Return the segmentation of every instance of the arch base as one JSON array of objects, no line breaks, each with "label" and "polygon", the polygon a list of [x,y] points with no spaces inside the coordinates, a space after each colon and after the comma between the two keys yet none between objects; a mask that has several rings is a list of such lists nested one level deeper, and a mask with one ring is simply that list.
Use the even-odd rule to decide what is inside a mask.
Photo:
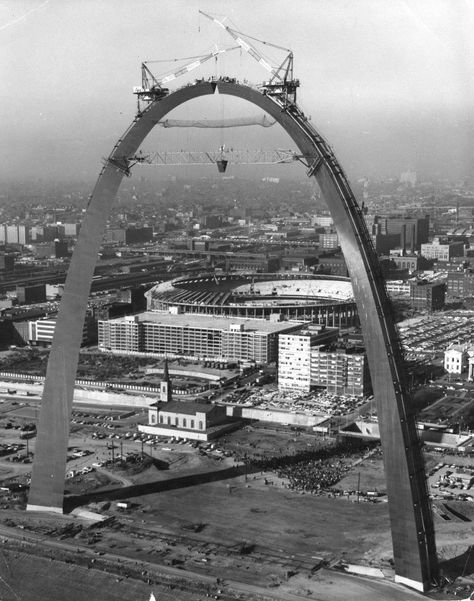
[{"label": "arch base", "polygon": [[396,574],[395,577],[395,582],[406,586],[420,592],[426,592],[430,588],[427,584],[404,577]]},{"label": "arch base", "polygon": [[27,504],[26,509],[26,511],[46,512],[49,513],[64,514],[63,508],[62,507],[50,506],[44,506],[31,504]]}]

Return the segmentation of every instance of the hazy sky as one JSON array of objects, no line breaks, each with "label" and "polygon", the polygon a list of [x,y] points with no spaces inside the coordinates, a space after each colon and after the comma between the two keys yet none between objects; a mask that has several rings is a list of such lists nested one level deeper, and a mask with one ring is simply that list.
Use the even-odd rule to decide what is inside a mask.
[{"label": "hazy sky", "polygon": [[[221,47],[234,45],[224,31],[198,14],[198,9],[229,18],[232,25],[244,33],[294,49],[296,75],[301,81],[298,103],[326,137],[350,175],[393,176],[410,167],[425,176],[470,176],[474,165],[474,33],[474,2],[470,0],[189,0],[0,0],[0,177],[77,177],[94,180],[98,172],[101,157],[106,155],[134,117],[135,101],[131,87],[140,84],[140,64],[143,60],[179,58],[205,54],[217,43]],[[186,129],[155,132],[143,145],[148,149],[214,149],[222,143],[236,147],[289,147],[288,137],[276,128],[254,128],[207,132]],[[246,54],[238,51],[224,55],[217,65],[212,60],[189,76],[225,74],[258,82],[267,78],[267,73]],[[179,111],[184,118],[226,118],[256,113],[256,109],[228,98],[189,103]],[[158,75],[182,63],[161,63],[152,66]],[[281,52],[265,49],[274,63],[284,58]],[[175,85],[185,84],[187,78],[180,78]]]}]

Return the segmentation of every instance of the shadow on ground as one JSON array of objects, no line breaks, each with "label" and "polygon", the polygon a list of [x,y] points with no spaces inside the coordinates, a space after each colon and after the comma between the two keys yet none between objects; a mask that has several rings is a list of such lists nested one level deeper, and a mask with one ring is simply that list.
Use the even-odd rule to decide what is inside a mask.
[{"label": "shadow on ground", "polygon": [[474,546],[470,545],[463,554],[444,561],[440,562],[440,574],[450,580],[453,580],[458,577],[472,577],[474,574]]},{"label": "shadow on ground", "polygon": [[[72,495],[65,498],[64,505],[64,512],[68,513],[77,507],[93,502],[99,502],[125,499],[131,497],[137,497],[201,484],[235,478],[246,473],[245,466],[233,466],[221,470],[187,475],[171,479],[133,485],[98,491],[80,495]],[[247,473],[254,473],[261,470],[248,469]]]}]

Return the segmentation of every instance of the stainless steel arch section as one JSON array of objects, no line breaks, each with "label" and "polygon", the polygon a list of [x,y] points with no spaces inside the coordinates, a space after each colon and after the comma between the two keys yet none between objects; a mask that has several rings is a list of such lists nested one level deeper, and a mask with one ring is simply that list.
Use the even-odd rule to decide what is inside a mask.
[{"label": "stainless steel arch section", "polygon": [[434,533],[423,461],[405,378],[403,359],[389,301],[377,259],[360,210],[344,174],[331,149],[296,105],[284,106],[274,97],[269,97],[251,87],[229,82],[218,81],[199,83],[185,87],[150,105],[139,115],[116,145],[100,175],[90,200],[68,273],[49,361],[39,420],[36,452],[29,495],[28,509],[63,511],[65,467],[74,382],[88,297],[97,255],[108,215],[120,183],[128,167],[127,157],[132,156],[155,124],[174,108],[194,98],[216,92],[235,96],[257,105],[277,120],[292,138],[310,165],[308,174],[316,178],[333,217],[352,282],[365,339],[368,359],[377,405],[380,433],[383,447],[396,575],[398,581],[419,590],[426,590],[437,576],[437,563]]}]

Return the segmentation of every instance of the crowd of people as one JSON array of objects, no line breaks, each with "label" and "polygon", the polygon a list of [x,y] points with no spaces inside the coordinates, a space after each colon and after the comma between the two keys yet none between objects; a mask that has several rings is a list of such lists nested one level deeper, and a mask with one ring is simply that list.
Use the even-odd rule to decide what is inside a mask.
[{"label": "crowd of people", "polygon": [[288,489],[313,493],[317,493],[322,491],[337,483],[347,472],[351,465],[340,460],[334,461],[319,459],[288,466],[277,471],[277,477],[288,479]]},{"label": "crowd of people", "polygon": [[280,478],[288,481],[288,489],[316,494],[326,490],[339,482],[350,469],[354,460],[363,457],[366,453],[374,448],[379,443],[369,443],[357,440],[347,440],[324,448],[314,449],[293,454],[268,457],[254,456],[247,456],[242,459],[246,461],[249,471],[273,472]]}]

